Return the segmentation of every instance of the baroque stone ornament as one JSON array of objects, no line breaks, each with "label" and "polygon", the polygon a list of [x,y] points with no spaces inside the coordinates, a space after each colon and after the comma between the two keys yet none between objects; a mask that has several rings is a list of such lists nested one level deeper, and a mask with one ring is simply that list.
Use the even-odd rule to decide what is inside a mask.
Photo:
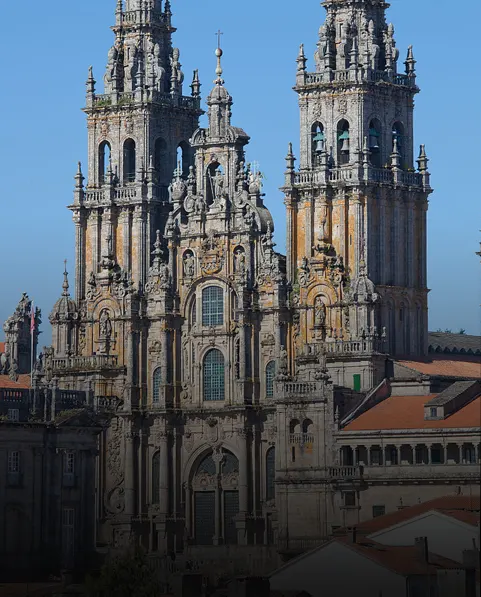
[{"label": "baroque stone ornament", "polygon": [[161,292],[169,289],[171,285],[171,276],[169,267],[162,259],[163,254],[160,231],[157,231],[156,241],[154,245],[153,258],[153,262],[148,273],[148,281],[145,287],[146,293],[152,295],[159,295]]},{"label": "baroque stone ornament", "polygon": [[220,242],[220,239],[217,237],[215,232],[211,232],[203,242],[202,244],[201,269],[204,275],[212,275],[218,273],[223,269],[224,263],[224,251]]}]

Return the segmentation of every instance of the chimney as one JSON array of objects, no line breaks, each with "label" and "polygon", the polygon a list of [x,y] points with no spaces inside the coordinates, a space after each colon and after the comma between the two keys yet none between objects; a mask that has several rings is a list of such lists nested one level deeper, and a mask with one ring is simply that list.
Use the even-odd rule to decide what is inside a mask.
[{"label": "chimney", "polygon": [[200,574],[182,574],[181,597],[201,597],[203,594],[203,576]]},{"label": "chimney", "polygon": [[426,563],[429,563],[429,561],[428,538],[426,537],[417,537],[419,538],[415,538],[415,546],[418,550],[421,557]]},{"label": "chimney", "polygon": [[234,579],[230,586],[229,597],[270,597],[270,583],[269,579],[261,577],[241,577]]}]

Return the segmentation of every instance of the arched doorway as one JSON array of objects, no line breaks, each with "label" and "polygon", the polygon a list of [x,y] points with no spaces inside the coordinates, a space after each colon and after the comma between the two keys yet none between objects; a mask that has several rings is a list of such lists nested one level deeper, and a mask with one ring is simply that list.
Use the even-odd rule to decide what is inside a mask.
[{"label": "arched doorway", "polygon": [[204,456],[194,471],[191,484],[192,498],[191,502],[192,516],[191,534],[196,545],[237,545],[237,537],[236,518],[239,512],[239,460],[228,450],[222,449]]}]

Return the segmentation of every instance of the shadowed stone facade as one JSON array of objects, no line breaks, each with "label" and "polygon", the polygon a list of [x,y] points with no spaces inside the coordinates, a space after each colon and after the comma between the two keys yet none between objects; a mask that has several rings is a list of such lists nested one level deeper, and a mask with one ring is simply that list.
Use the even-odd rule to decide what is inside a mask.
[{"label": "shadowed stone facade", "polygon": [[315,73],[308,73],[303,47],[299,53],[296,88],[301,108],[301,154],[299,171],[290,146],[284,188],[287,210],[287,258],[275,252],[273,219],[264,204],[261,173],[246,160],[247,133],[231,123],[232,100],[222,80],[222,50],[218,47],[216,78],[207,99],[208,127],[198,128],[201,109],[199,76],[195,71],[190,96],[184,96],[179,51],[172,47],[172,15],[169,1],[131,2],[117,2],[115,44],[109,53],[104,95],[97,95],[92,71],[86,84],[89,157],[87,184],[79,164],[72,210],[76,229],[75,299],[70,296],[68,273],[64,274],[63,292],[52,313],[53,346],[45,351],[36,374],[38,388],[84,392],[88,403],[119,403],[114,417],[100,438],[97,487],[98,541],[116,548],[137,541],[160,555],[172,552],[205,559],[249,562],[260,573],[278,564],[278,553],[297,554],[327,537],[334,526],[342,524],[341,508],[346,494],[367,489],[359,462],[342,463],[338,435],[345,418],[388,376],[388,355],[418,357],[427,354],[426,211],[430,185],[424,148],[413,171],[413,99],[417,91],[412,50],[408,54],[405,74],[398,74],[393,27],[385,22],[386,3],[376,0],[333,0],[326,2],[327,20],[320,30]]}]

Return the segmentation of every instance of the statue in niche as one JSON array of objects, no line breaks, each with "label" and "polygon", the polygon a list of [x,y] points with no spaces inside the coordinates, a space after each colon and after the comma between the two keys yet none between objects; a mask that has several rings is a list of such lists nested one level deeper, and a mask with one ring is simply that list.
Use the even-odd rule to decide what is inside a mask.
[{"label": "statue in niche", "polygon": [[315,315],[315,327],[324,327],[326,323],[326,316],[327,312],[326,310],[326,306],[321,296],[317,296],[315,300],[315,305],[314,309]]},{"label": "statue in niche", "polygon": [[211,177],[211,181],[213,188],[214,200],[218,205],[225,196],[225,186],[224,175],[219,168],[217,169],[214,176]]},{"label": "statue in niche", "polygon": [[191,252],[186,252],[184,255],[184,277],[188,277],[190,278],[194,276],[195,272],[195,260]]},{"label": "statue in niche", "polygon": [[110,340],[112,335],[112,325],[109,312],[107,310],[103,310],[100,317],[100,337],[105,340]]},{"label": "statue in niche", "polygon": [[234,271],[236,275],[244,276],[246,272],[246,258],[244,250],[242,248],[238,248],[234,254]]}]

